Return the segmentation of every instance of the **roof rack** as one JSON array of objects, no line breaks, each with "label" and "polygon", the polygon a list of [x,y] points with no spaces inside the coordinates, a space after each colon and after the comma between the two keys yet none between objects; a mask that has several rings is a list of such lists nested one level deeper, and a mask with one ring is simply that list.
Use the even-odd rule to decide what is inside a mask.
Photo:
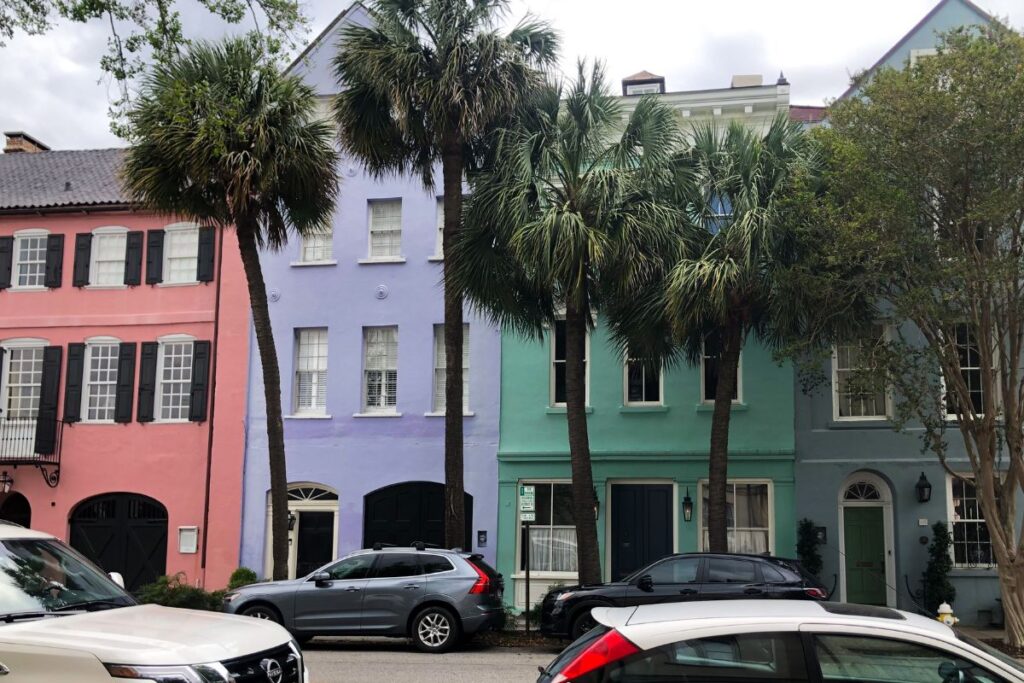
[{"label": "roof rack", "polygon": [[426,548],[433,548],[435,549],[440,547],[439,545],[431,543],[420,541],[414,541],[410,546],[418,551],[422,551]]},{"label": "roof rack", "polygon": [[395,545],[391,543],[375,542],[372,547],[373,550],[377,551],[381,550],[386,547],[395,547]]}]

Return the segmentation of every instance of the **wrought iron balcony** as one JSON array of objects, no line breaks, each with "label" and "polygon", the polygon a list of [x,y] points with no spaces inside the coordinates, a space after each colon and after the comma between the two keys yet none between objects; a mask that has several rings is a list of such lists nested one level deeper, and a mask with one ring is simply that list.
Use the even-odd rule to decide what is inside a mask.
[{"label": "wrought iron balcony", "polygon": [[16,467],[20,465],[38,467],[49,486],[54,487],[59,483],[61,447],[63,424],[59,419],[6,417],[0,415],[0,466],[7,465]]}]

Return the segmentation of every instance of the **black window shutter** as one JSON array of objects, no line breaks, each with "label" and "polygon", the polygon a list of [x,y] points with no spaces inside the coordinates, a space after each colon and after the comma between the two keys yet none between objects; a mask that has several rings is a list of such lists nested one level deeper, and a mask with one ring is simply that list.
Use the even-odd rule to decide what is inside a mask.
[{"label": "black window shutter", "polygon": [[137,417],[137,422],[152,422],[154,418],[154,410],[157,366],[159,347],[159,342],[143,342],[141,346]]},{"label": "black window shutter", "polygon": [[206,420],[209,389],[211,356],[211,341],[195,341],[193,345],[192,378],[190,393],[189,420],[195,422],[202,422]]},{"label": "black window shutter", "polygon": [[198,245],[197,272],[197,280],[201,282],[212,282],[214,277],[215,235],[215,228],[207,226],[199,228]]},{"label": "black window shutter", "polygon": [[60,384],[60,377],[62,354],[62,348],[58,346],[46,346],[44,352],[38,414],[35,437],[35,453],[39,455],[53,455],[56,451],[56,439],[58,423],[57,415]]},{"label": "black window shutter", "polygon": [[141,284],[142,259],[144,235],[144,231],[132,231],[127,233],[126,241],[124,285],[136,286]]},{"label": "black window shutter", "polygon": [[90,233],[78,233],[75,238],[75,245],[73,271],[73,286],[78,287],[83,287],[89,284],[92,234]]},{"label": "black window shutter", "polygon": [[81,421],[82,392],[83,386],[85,353],[86,347],[84,343],[69,343],[68,348],[68,361],[66,375],[64,409],[64,421],[71,423]]},{"label": "black window shutter", "polygon": [[13,259],[13,251],[14,237],[0,237],[0,290],[10,288],[11,282]]},{"label": "black window shutter", "polygon": [[62,273],[64,242],[64,234],[53,234],[47,236],[47,247],[45,267],[44,283],[47,288],[59,288],[62,283]]},{"label": "black window shutter", "polygon": [[132,411],[134,394],[136,345],[134,342],[124,342],[119,345],[118,369],[115,399],[115,410],[114,421],[118,423],[130,423],[132,419]]},{"label": "black window shutter", "polygon": [[163,246],[165,230],[149,230],[147,237],[146,262],[146,284],[156,284],[162,282]]}]

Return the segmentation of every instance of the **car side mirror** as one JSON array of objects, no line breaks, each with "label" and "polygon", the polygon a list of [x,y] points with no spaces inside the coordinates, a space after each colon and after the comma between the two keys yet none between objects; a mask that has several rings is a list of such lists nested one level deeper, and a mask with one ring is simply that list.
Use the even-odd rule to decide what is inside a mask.
[{"label": "car side mirror", "polygon": [[965,679],[964,673],[954,662],[948,661],[944,661],[939,665],[938,672],[943,683],[963,683]]},{"label": "car side mirror", "polygon": [[331,575],[327,572],[318,572],[313,574],[311,578],[318,587],[321,586],[327,585],[332,579]]},{"label": "car side mirror", "polygon": [[654,587],[654,583],[652,577],[649,575],[643,575],[638,579],[637,583],[637,587],[645,592],[649,592],[653,591]]},{"label": "car side mirror", "polygon": [[110,580],[118,586],[123,589],[125,586],[124,580],[122,574],[118,572],[110,572],[108,576],[109,576]]}]

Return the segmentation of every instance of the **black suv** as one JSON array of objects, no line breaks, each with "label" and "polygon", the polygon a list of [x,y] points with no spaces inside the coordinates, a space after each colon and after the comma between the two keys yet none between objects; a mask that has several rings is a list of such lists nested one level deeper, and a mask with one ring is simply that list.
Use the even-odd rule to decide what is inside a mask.
[{"label": "black suv", "polygon": [[554,589],[546,595],[542,603],[540,630],[544,635],[576,639],[595,625],[589,611],[596,606],[631,606],[668,602],[745,598],[828,599],[828,591],[818,580],[803,569],[798,561],[762,555],[700,553],[686,553],[665,557],[616,582]]}]

